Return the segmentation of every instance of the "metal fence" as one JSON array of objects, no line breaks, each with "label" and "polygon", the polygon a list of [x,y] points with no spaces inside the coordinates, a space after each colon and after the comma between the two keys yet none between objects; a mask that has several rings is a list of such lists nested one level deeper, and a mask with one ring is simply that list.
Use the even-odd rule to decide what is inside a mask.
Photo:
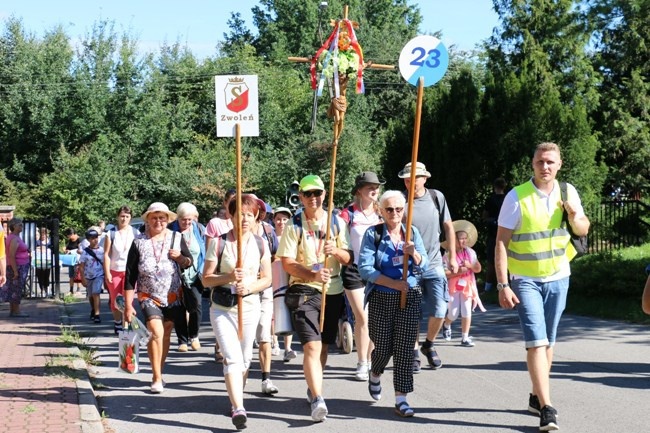
[{"label": "metal fence", "polygon": [[42,219],[40,220],[23,220],[23,230],[20,236],[27,246],[31,254],[31,264],[26,284],[23,293],[23,298],[43,298],[47,297],[56,298],[61,297],[60,282],[59,238],[59,219]]},{"label": "metal fence", "polygon": [[631,246],[639,245],[650,240],[650,206],[638,200],[624,199],[608,200],[602,202],[588,213],[591,223],[590,233],[588,237],[589,251],[593,253],[615,250]]}]

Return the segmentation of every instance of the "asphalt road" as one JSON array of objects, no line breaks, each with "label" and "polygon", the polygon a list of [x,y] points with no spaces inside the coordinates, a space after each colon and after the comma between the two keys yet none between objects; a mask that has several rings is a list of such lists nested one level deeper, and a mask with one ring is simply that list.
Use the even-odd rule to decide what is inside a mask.
[{"label": "asphalt road", "polygon": [[[301,366],[302,358],[298,343],[293,343],[299,357],[286,364],[280,357],[273,358],[272,379],[281,391],[273,397],[263,396],[256,354],[245,393],[245,405],[249,416],[247,432],[307,431],[312,432],[427,432],[446,433],[497,432],[538,432],[538,419],[526,411],[530,386],[525,366],[525,355],[516,313],[488,305],[487,313],[475,313],[472,333],[476,346],[468,349],[459,345],[459,321],[454,324],[454,340],[437,344],[444,366],[436,372],[425,367],[415,378],[415,390],[407,399],[415,411],[415,418],[401,419],[393,413],[392,373],[389,368],[383,378],[383,399],[376,403],[368,396],[367,383],[353,381],[357,353],[343,354],[332,347],[325,374],[324,394],[330,413],[324,423],[313,424],[305,397],[306,387]],[[103,324],[88,323],[88,303],[80,302],[69,309],[71,322],[96,350],[102,365],[89,367],[106,433],[160,433],[233,431],[221,365],[214,362],[213,351],[214,338],[207,318],[208,300],[204,300],[204,320],[200,335],[203,346],[198,352],[178,353],[175,336],[164,372],[167,385],[164,394],[154,395],[149,392],[151,374],[145,349],[141,353],[141,372],[132,375],[119,371],[117,342],[107,308],[102,314]],[[552,399],[558,411],[561,432],[611,432],[644,433],[650,431],[650,327],[565,315],[561,323],[551,381]]]}]

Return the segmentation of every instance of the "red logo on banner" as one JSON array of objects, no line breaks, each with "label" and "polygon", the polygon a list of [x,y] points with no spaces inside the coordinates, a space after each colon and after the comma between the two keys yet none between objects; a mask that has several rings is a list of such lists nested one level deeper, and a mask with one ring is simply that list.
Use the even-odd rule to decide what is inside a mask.
[{"label": "red logo on banner", "polygon": [[248,107],[249,99],[249,90],[243,79],[238,79],[236,78],[231,80],[226,86],[224,90],[225,94],[226,106],[228,110],[238,113],[244,110]]}]

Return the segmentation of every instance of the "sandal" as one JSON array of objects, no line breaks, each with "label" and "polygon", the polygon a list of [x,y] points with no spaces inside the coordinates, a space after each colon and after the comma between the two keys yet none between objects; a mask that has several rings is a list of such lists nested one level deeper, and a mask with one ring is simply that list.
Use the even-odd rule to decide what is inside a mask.
[{"label": "sandal", "polygon": [[413,417],[414,415],[414,411],[405,400],[400,403],[395,405],[395,413],[401,417]]},{"label": "sandal", "polygon": [[379,401],[381,398],[381,393],[382,389],[381,384],[379,380],[377,382],[373,382],[372,377],[371,375],[369,378],[368,384],[368,388],[370,396],[376,401]]}]

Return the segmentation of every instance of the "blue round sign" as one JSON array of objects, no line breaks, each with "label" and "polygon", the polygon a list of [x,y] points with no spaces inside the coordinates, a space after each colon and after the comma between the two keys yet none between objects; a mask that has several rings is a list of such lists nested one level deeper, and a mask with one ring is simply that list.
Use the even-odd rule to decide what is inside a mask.
[{"label": "blue round sign", "polygon": [[438,38],[431,36],[426,35],[415,37],[407,43],[400,53],[399,62],[400,72],[404,79],[416,87],[421,76],[424,80],[424,86],[427,87],[436,83],[443,77],[447,70],[449,62],[449,55],[447,49]]}]

